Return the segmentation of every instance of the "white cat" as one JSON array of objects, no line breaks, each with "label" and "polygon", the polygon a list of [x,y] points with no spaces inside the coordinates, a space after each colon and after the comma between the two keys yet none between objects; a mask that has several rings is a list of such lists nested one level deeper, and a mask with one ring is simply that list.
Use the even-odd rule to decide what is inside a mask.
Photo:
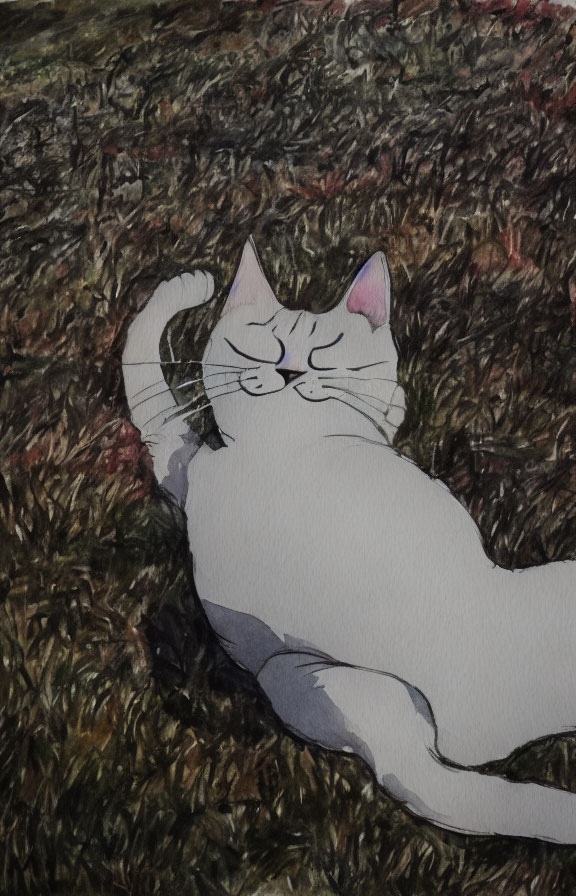
[{"label": "white cat", "polygon": [[127,396],[133,420],[150,446],[157,478],[185,504],[197,588],[208,617],[229,655],[256,676],[283,722],[300,735],[325,747],[357,753],[368,762],[382,786],[414,813],[452,830],[576,843],[576,794],[537,784],[511,782],[472,768],[505,756],[531,739],[576,728],[576,567],[567,561],[511,573],[487,560],[476,525],[449,491],[396,453],[390,444],[404,413],[404,394],[397,382],[397,353],[390,328],[391,296],[385,255],[377,253],[366,263],[336,309],[319,315],[285,309],[277,302],[249,240],[227,301],[201,361],[205,388],[225,445],[219,450],[197,446],[185,421],[191,410],[173,416],[171,390],[158,387],[159,337],[174,313],[206,302],[213,293],[212,277],[199,271],[161,284],[130,328],[123,360]]}]

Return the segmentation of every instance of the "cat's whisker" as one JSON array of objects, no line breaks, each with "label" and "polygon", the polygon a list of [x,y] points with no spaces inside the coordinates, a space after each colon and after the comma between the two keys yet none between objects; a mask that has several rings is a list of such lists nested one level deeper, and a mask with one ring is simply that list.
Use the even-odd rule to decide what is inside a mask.
[{"label": "cat's whisker", "polygon": [[[241,383],[240,377],[236,377],[232,382],[224,383],[205,388],[205,393],[209,396],[212,391],[216,390],[225,386],[233,386]],[[242,382],[252,381],[258,379],[256,375],[249,377],[243,377]]]},{"label": "cat's whisker", "polygon": [[[184,388],[203,381],[211,377],[223,375],[233,375],[229,373],[221,374],[217,372],[206,374],[202,377],[191,380],[174,387],[167,387],[144,398],[132,405],[134,409],[149,401],[169,392],[180,390]],[[148,389],[162,384],[166,385],[166,381],[162,380],[152,385],[146,387],[133,395],[135,397]]]},{"label": "cat's whisker", "polygon": [[226,368],[238,371],[256,369],[260,365],[255,365],[248,367],[218,363],[211,363],[186,359],[180,359],[182,360],[167,361],[163,360],[155,361],[127,362],[122,362],[122,367],[133,366],[155,365],[166,366],[182,364],[193,365],[191,364],[198,365],[205,367],[211,367]]},{"label": "cat's whisker", "polygon": [[354,372],[355,372],[377,366],[390,364],[392,360],[380,360],[382,361],[375,362],[368,364],[353,368],[348,368]]},{"label": "cat's whisker", "polygon": [[132,405],[133,410],[146,403],[147,402],[160,397],[161,395],[169,393],[172,391],[169,387],[167,387],[151,395],[144,398],[137,402]]},{"label": "cat's whisker", "polygon": [[[223,384],[219,387],[215,387],[209,390],[205,390],[207,397],[211,399],[212,397],[216,398],[227,394],[231,394],[237,391],[241,391],[241,387],[236,383],[231,383],[227,384]],[[231,388],[224,388],[224,390],[217,393],[219,394],[214,394],[218,389],[222,389],[224,386],[233,387]]]},{"label": "cat's whisker", "polygon": [[[376,439],[372,439],[366,436],[355,433],[326,433],[323,438],[332,439],[344,438],[349,439],[353,438],[357,440],[354,445],[360,444],[362,442],[366,442],[366,443],[381,447],[383,443]],[[387,444],[390,444],[387,438]]]},{"label": "cat's whisker", "polygon": [[176,414],[164,421],[165,423],[180,416],[193,416],[200,412],[212,407],[211,401],[224,396],[229,395],[242,390],[239,388],[237,389],[230,390],[211,397],[212,398],[209,402],[199,407],[187,410],[180,414]]},{"label": "cat's whisker", "polygon": [[[197,408],[192,409],[189,413],[184,414],[181,416],[193,416],[209,408],[211,408],[211,403],[209,402]],[[179,416],[181,415],[177,415],[175,416]]]},{"label": "cat's whisker", "polygon": [[[353,403],[335,395],[333,396],[334,400],[339,402],[349,407],[358,413],[370,422],[386,440],[387,444],[390,445],[390,441],[387,435],[377,421],[369,414],[357,407]],[[376,410],[373,407],[372,410]]]},{"label": "cat's whisker", "polygon": [[383,408],[375,407],[364,399],[370,399],[375,402],[383,404],[388,408],[389,403],[375,396],[338,386],[325,385],[323,388],[334,389],[349,395],[370,406],[376,411],[384,412]]},{"label": "cat's whisker", "polygon": [[152,423],[158,418],[170,411],[178,408],[183,406],[176,403],[167,408],[164,408],[156,414],[143,423],[140,427],[141,430],[144,430]]},{"label": "cat's whisker", "polygon": [[[175,391],[181,390],[201,382],[204,380],[204,377],[200,377],[192,380],[189,380],[182,383],[175,387]],[[211,374],[214,375],[216,374]]]},{"label": "cat's whisker", "polygon": [[[405,413],[406,409],[405,406],[370,395],[366,393],[357,393],[351,390],[350,391],[351,396],[357,395],[361,401],[360,396],[365,396],[376,402],[381,402],[383,406],[382,412],[386,417],[391,409],[397,409],[402,411]],[[380,410],[379,408],[375,408],[375,410]]]},{"label": "cat's whisker", "polygon": [[[210,401],[233,394],[237,392],[242,391],[241,387],[231,383],[227,385],[233,388],[227,388],[217,392],[217,394],[213,394],[211,393],[219,388],[214,386],[214,390],[206,390],[206,394]],[[194,413],[201,409],[193,408],[192,411]],[[209,406],[210,405],[204,405],[202,409]]]},{"label": "cat's whisker", "polygon": [[376,413],[384,415],[384,410],[376,406],[366,399],[362,397],[357,393],[353,392],[350,390],[340,390],[351,396],[351,398],[355,399],[368,407]]},{"label": "cat's whisker", "polygon": [[[173,411],[182,406],[178,404],[171,404],[169,408],[164,408],[152,417],[148,420],[147,420],[139,427],[142,432],[152,423],[159,417],[160,417],[164,414],[168,413],[168,411]],[[164,424],[166,421],[164,419]]]},{"label": "cat's whisker", "polygon": [[202,363],[200,362],[191,362],[184,360],[164,361],[166,360],[157,360],[153,361],[127,362],[122,362],[123,367],[156,365],[163,366],[182,364],[195,363]]},{"label": "cat's whisker", "polygon": [[318,376],[317,380],[352,380],[364,382],[381,381],[386,382],[397,383],[396,378],[380,377],[363,377],[349,376],[342,374],[344,375],[324,376]]},{"label": "cat's whisker", "polygon": [[[207,408],[210,404],[204,405],[200,408],[189,407],[197,400],[197,397],[184,405],[175,404],[168,408],[164,409],[144,423],[142,428],[144,429],[150,425],[155,420],[163,414],[181,407],[185,409],[182,413],[173,415],[165,419],[162,424],[163,425],[171,420],[183,415],[191,415]],[[241,387],[236,388],[227,389],[216,395],[211,395],[210,400],[216,399],[233,393],[237,391],[241,391]],[[229,386],[234,386],[234,383],[230,383]]]},{"label": "cat's whisker", "polygon": [[168,408],[164,409],[150,419],[143,425],[143,429],[147,427],[157,418],[167,413],[172,410],[176,410],[178,408],[182,408],[183,410],[165,417],[160,426],[162,426],[176,419],[188,416],[194,413],[196,409],[190,408],[194,400],[184,405],[175,404]]},{"label": "cat's whisker", "polygon": [[230,376],[234,375],[235,371],[230,371],[222,373],[216,371],[216,372],[205,374],[202,376],[192,380],[187,381],[175,387],[178,391],[179,390],[207,379],[212,377],[219,376]]},{"label": "cat's whisker", "polygon": [[250,370],[255,369],[261,365],[244,366],[240,365],[232,365],[221,363],[217,363],[211,362],[211,363],[196,361],[190,361],[187,363],[193,364],[200,365],[204,367],[215,367],[228,369],[233,370],[239,372],[246,370]]},{"label": "cat's whisker", "polygon": [[156,383],[149,384],[136,392],[132,397],[135,398],[137,397],[146,391],[150,389],[155,388],[166,383],[167,382],[163,379],[160,380],[155,382]]},{"label": "cat's whisker", "polygon": [[381,411],[386,416],[390,409],[395,408],[404,411],[406,410],[403,406],[379,397],[377,396],[373,396],[368,393],[359,392],[355,390],[344,389],[343,387],[326,385],[322,387],[336,389],[357,398],[360,402],[364,400],[361,396],[374,402],[381,403],[384,407],[381,409],[372,405],[367,401],[363,401],[377,411]]},{"label": "cat's whisker", "polygon": [[237,386],[240,382],[240,376],[235,376],[233,380],[228,380],[228,382],[222,383],[218,383],[211,385],[206,386],[205,390],[206,394],[215,390],[213,389],[220,389],[224,386]]}]

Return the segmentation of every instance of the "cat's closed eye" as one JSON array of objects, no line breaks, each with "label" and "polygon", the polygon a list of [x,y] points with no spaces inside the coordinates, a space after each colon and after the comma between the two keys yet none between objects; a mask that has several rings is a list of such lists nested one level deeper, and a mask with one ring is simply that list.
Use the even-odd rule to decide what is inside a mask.
[{"label": "cat's closed eye", "polygon": [[331,348],[340,342],[344,335],[342,331],[334,340],[324,345],[314,347],[310,352],[308,358],[308,366],[313,370],[333,370],[338,368],[335,366],[321,366],[313,362],[313,355],[318,352]]},{"label": "cat's closed eye", "polygon": [[234,345],[226,336],[224,340],[236,354],[248,360],[253,361],[259,364],[270,364],[277,365],[281,360],[285,353],[285,348],[283,343],[275,334],[274,337],[279,345],[280,353],[278,358],[266,358],[258,357],[245,352]]}]

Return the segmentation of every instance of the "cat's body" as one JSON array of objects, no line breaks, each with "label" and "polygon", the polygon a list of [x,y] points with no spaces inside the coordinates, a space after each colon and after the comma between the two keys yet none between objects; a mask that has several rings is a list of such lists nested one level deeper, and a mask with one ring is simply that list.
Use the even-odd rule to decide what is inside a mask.
[{"label": "cat's body", "polygon": [[[502,757],[530,740],[576,727],[574,643],[576,638],[576,572],[570,562],[513,572],[495,567],[485,555],[475,524],[446,488],[396,453],[389,444],[404,413],[403,393],[396,380],[396,349],[388,326],[389,284],[384,256],[372,257],[338,307],[324,316],[289,311],[277,305],[249,243],[228,300],[203,357],[204,381],[226,446],[216,452],[204,445],[189,462],[186,510],[197,588],[212,625],[233,659],[256,675],[280,716],[294,731],[327,747],[355,751],[369,762],[381,783],[412,810],[448,828],[479,833],[498,833],[576,843],[576,795],[537,785],[511,783],[464,768]],[[131,400],[144,380],[136,375],[138,358],[158,359],[159,330],[177,310],[200,303],[211,292],[207,277],[197,276],[160,287],[155,303],[134,324],[125,354],[127,391],[135,423],[162,443],[152,448],[158,477],[168,485],[185,452],[181,419],[165,423],[166,397],[151,395],[148,406]]]},{"label": "cat's body", "polygon": [[[438,726],[438,749],[447,759],[470,766],[503,757],[529,740],[576,726],[574,632],[557,602],[570,599],[559,564],[530,571],[529,575],[496,569],[483,553],[476,528],[463,507],[441,486],[387,448],[343,437],[323,444],[275,450],[271,444],[235,445],[229,451],[202,450],[192,461],[190,497],[186,506],[198,593],[211,603],[249,614],[266,623],[280,639],[286,634],[340,662],[391,673],[426,695]],[[250,642],[233,650],[235,660],[250,667]],[[212,563],[215,541],[227,547]],[[229,631],[219,633],[234,640],[234,620]]]}]

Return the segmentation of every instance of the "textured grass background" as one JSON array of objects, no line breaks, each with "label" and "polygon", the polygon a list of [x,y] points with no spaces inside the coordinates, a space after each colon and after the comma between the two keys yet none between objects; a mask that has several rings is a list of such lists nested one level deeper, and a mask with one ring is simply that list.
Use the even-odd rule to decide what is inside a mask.
[{"label": "textured grass background", "polygon": [[[285,304],[321,310],[336,302],[348,277],[374,249],[387,249],[395,288],[395,323],[410,411],[397,446],[431,473],[444,479],[477,520],[492,558],[507,567],[576,556],[576,174],[576,25],[572,15],[542,3],[411,0],[354,3],[284,2],[57,2],[36,5],[22,1],[0,7],[0,692],[0,892],[4,894],[111,894],[418,896],[425,894],[540,896],[576,893],[576,850],[540,844],[451,835],[417,821],[377,789],[362,763],[305,746],[283,733],[259,693],[220,654],[195,602],[183,520],[153,483],[148,455],[127,418],[119,363],[128,324],[160,279],[201,266],[214,272],[219,291],[211,309],[174,321],[171,340],[182,357],[198,360],[246,237],[253,232],[271,280]],[[576,789],[576,740],[565,736],[533,745],[499,766],[513,778],[548,781]],[[198,432],[210,431],[210,415],[192,417]]]}]

